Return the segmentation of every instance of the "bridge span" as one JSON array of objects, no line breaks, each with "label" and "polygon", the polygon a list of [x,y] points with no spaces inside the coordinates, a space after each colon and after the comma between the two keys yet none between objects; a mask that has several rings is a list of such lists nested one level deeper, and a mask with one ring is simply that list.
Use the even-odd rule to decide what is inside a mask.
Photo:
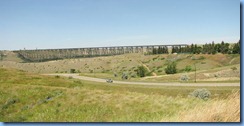
[{"label": "bridge span", "polygon": [[[157,54],[169,53],[168,48],[178,47],[180,51],[184,47],[189,46],[186,44],[179,44],[175,45],[151,45],[131,46],[121,46],[101,47],[96,47],[78,48],[74,48],[54,49],[45,49],[25,50],[18,50],[12,51],[18,54],[18,56],[26,61],[33,62],[39,62],[51,60],[63,59],[72,58],[87,57],[106,56],[115,55],[119,55],[129,53],[134,53],[151,54],[155,52],[153,51],[157,51]],[[160,52],[158,51],[161,50]]]}]

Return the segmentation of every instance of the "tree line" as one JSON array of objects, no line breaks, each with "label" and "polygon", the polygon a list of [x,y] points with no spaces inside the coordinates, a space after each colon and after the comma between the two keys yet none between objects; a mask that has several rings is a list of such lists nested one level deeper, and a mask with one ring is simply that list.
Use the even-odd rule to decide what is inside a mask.
[{"label": "tree line", "polygon": [[192,44],[189,46],[183,47],[181,51],[182,53],[186,53],[201,54],[199,53],[206,54],[214,54],[218,53],[227,54],[240,54],[240,41],[231,46],[230,45],[229,43],[226,43],[223,41],[220,43],[215,44],[214,41],[211,43],[207,43],[201,46],[197,46],[196,44]]},{"label": "tree line", "polygon": [[[170,53],[182,53],[199,54],[214,54],[218,53],[227,54],[240,54],[240,39],[238,42],[232,45],[231,45],[228,43],[226,43],[223,41],[220,43],[215,44],[214,41],[211,43],[207,43],[201,46],[197,45],[198,44],[193,44],[183,47],[177,46],[173,46],[172,48],[172,52]],[[168,54],[169,52],[167,47],[160,47],[158,48],[153,48],[152,53],[153,54]]]}]

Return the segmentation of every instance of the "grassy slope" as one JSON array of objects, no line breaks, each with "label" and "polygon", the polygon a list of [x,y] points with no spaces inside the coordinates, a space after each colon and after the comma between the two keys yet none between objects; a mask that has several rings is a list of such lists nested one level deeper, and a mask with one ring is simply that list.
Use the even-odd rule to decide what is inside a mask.
[{"label": "grassy slope", "polygon": [[[129,77],[132,75],[136,75],[135,71],[138,65],[142,65],[147,66],[148,69],[158,76],[154,77],[138,78],[129,78],[136,81],[153,81],[160,82],[175,81],[179,81],[181,76],[186,73],[190,78],[189,82],[193,82],[195,79],[195,69],[194,64],[196,64],[197,73],[197,81],[214,82],[240,82],[240,55],[233,54],[227,55],[219,54],[213,55],[203,54],[195,55],[191,54],[165,55],[167,54],[159,55],[153,55],[131,54],[122,55],[102,57],[70,59],[61,60],[45,62],[37,63],[19,63],[15,61],[7,61],[5,60],[0,62],[0,67],[9,68],[14,68],[19,69],[30,72],[39,73],[54,73],[56,72],[61,73],[68,72],[72,69],[76,69],[76,71],[81,72],[82,75],[95,77],[102,78],[111,78],[117,80],[121,80],[122,72],[128,73]],[[174,61],[177,63],[177,67],[179,74],[169,76],[165,75],[164,71],[169,61]],[[185,73],[184,68],[188,65],[192,67],[192,71]],[[237,68],[237,70],[232,71],[233,66]],[[114,77],[114,73],[117,73],[118,77]],[[193,57],[198,60],[193,60],[192,57]]]},{"label": "grassy slope", "polygon": [[123,85],[113,85],[105,83],[97,83],[64,78],[44,76],[28,73],[12,69],[0,69],[0,121],[8,122],[15,121],[85,121],[159,121],[163,119],[169,120],[177,117],[181,110],[187,111],[192,109],[199,105],[203,105],[216,100],[225,100],[229,94],[231,94],[233,89],[238,90],[240,87],[208,87],[212,94],[212,100],[204,101],[197,99],[188,98],[187,95],[197,87],[173,87],[145,86]]},{"label": "grassy slope", "polygon": [[[96,73],[109,73],[111,74],[115,72],[120,73],[124,72],[133,73],[137,66],[143,64],[147,66],[150,70],[155,72],[158,75],[164,75],[164,69],[167,65],[168,62],[173,61],[177,61],[177,68],[180,70],[184,69],[186,65],[190,65],[194,69],[194,63],[197,63],[197,70],[207,70],[215,68],[224,66],[240,64],[240,55],[225,55],[221,54],[211,55],[198,54],[200,55],[186,54],[173,55],[173,54],[168,55],[164,54],[160,55],[153,55],[131,54],[125,54],[123,55],[111,56],[103,57],[85,58],[73,59],[69,59],[53,61],[37,63],[21,63],[10,61],[4,61],[0,62],[0,67],[13,68],[21,69],[27,71],[31,72],[40,73],[69,72],[73,68],[82,73],[88,73],[92,71]],[[192,60],[192,56],[198,59],[202,57],[204,58],[200,60]]]}]

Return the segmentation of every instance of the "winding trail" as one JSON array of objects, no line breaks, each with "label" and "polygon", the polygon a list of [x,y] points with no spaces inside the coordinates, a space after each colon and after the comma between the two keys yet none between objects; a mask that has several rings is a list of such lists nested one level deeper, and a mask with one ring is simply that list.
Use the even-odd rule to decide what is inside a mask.
[{"label": "winding trail", "polygon": [[[140,85],[150,85],[167,86],[205,86],[203,87],[210,86],[212,87],[217,86],[240,86],[240,83],[181,83],[171,82],[161,83],[145,82],[138,82],[122,81],[113,81],[113,83],[119,84],[123,84]],[[59,75],[57,76],[72,77],[78,79],[90,81],[97,82],[106,82],[106,79],[96,78],[83,76],[79,76],[79,74],[43,74],[45,75],[49,75],[54,76]]]}]

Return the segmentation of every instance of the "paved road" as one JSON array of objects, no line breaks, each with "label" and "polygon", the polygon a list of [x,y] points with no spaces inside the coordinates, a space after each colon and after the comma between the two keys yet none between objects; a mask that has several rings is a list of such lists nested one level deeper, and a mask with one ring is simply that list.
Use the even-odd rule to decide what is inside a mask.
[{"label": "paved road", "polygon": [[[113,83],[120,84],[125,84],[142,85],[152,85],[169,86],[240,86],[240,83],[178,83],[174,82],[160,83],[144,82],[137,82],[121,81],[113,81]],[[52,75],[52,76],[56,75],[68,77],[72,77],[78,79],[90,81],[99,82],[106,82],[106,79],[96,78],[83,76],[79,76],[79,74],[43,74],[46,75]]]}]

